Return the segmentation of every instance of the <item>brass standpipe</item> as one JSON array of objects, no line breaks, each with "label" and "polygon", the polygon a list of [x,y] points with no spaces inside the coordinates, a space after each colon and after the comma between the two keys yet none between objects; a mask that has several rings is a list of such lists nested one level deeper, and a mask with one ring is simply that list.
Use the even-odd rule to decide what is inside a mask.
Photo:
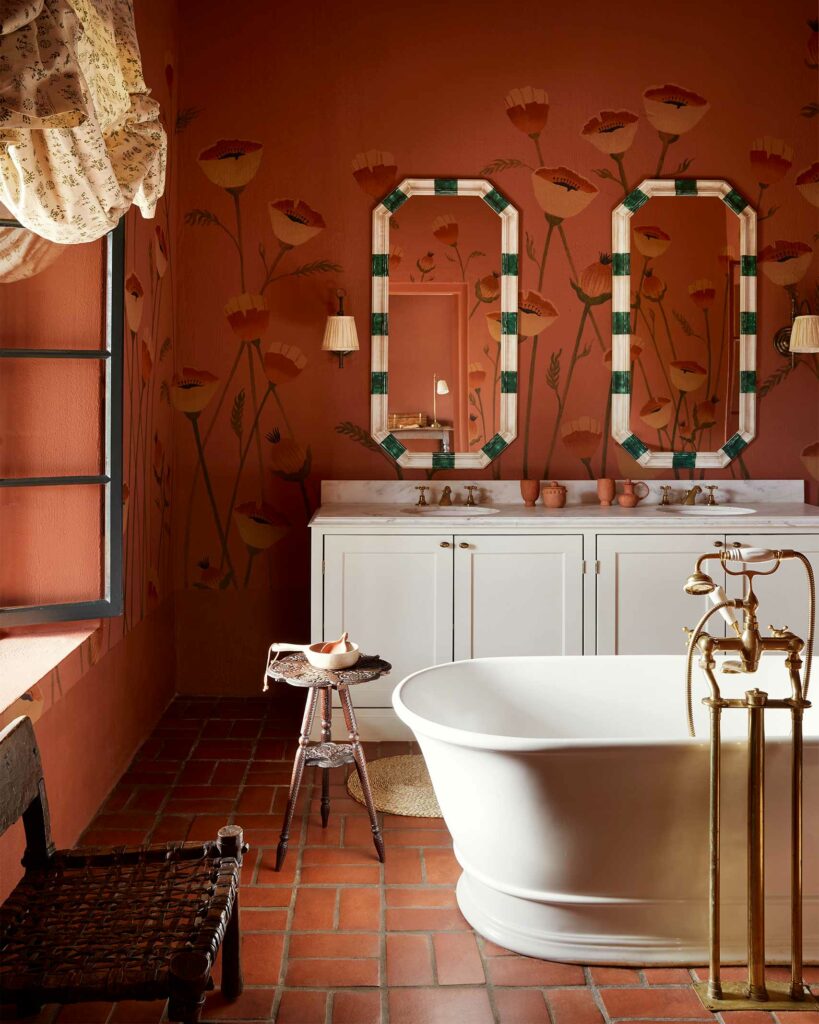
[{"label": "brass standpipe", "polygon": [[[708,1010],[802,1010],[819,1006],[803,979],[802,948],[802,875],[803,713],[807,709],[815,626],[815,586],[812,566],[804,554],[789,550],[774,551],[733,545],[700,557],[684,588],[691,595],[708,595],[713,604],[689,633],[686,686],[689,733],[694,735],[691,681],[694,652],[699,650],[699,663],[711,692],[702,702],[709,710],[710,725],[709,906],[709,980],[694,986],[702,1003]],[[725,709],[741,709],[748,712],[748,796],[747,847],[748,983],[722,983],[720,975],[720,798],[721,716]],[[769,708],[789,708],[792,719],[791,827],[791,977],[789,983],[767,983],[765,976],[764,823],[765,711]],[[809,621],[807,643],[786,628],[771,628],[771,636],[761,636],[757,616],[759,601],[753,589],[753,578],[774,574],[786,558],[800,560],[806,571],[809,593]],[[744,698],[724,698],[715,675],[715,653],[733,653],[738,659],[724,663],[723,673],[754,674],[765,652],[783,652],[791,687],[790,698],[774,699],[756,687],[745,692]],[[746,597],[730,599],[703,569],[704,562],[718,558],[726,575],[742,577],[746,583]],[[718,611],[733,628],[735,636],[714,637],[702,630],[709,618]],[[774,563],[764,571],[746,568],[753,563]],[[800,675],[803,647],[807,650],[804,678]],[[736,621],[735,611],[742,612],[742,626]],[[731,563],[744,566],[737,572],[728,567]]]}]

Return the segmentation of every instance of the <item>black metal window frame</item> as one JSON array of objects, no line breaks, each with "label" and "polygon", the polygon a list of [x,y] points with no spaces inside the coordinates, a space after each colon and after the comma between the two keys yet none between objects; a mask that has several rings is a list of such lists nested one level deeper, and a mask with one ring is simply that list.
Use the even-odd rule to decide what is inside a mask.
[{"label": "black metal window frame", "polygon": [[[105,236],[105,325],[103,347],[95,349],[60,348],[0,348],[0,359],[71,359],[94,360],[104,363],[104,449],[103,472],[97,475],[78,475],[0,478],[0,488],[20,487],[104,486],[104,519],[102,523],[102,598],[94,600],[21,606],[0,607],[0,627],[117,617],[123,610],[123,527],[122,523],[123,368],[125,217]],[[0,219],[0,227],[24,228],[17,220]]]}]

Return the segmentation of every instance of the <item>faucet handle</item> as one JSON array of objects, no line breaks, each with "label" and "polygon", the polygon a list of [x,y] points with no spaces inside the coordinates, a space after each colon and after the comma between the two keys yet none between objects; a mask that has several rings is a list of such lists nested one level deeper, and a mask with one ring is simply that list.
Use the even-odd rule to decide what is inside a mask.
[{"label": "faucet handle", "polygon": [[468,493],[468,497],[466,503],[465,503],[467,507],[474,507],[476,504],[473,492],[478,489],[478,485],[466,485],[466,489]]},{"label": "faucet handle", "polygon": [[425,497],[425,492],[430,489],[428,485],[418,485],[414,488],[420,492],[419,498],[416,504],[421,507],[428,505]]},{"label": "faucet handle", "polygon": [[707,485],[706,489],[707,489],[709,493],[707,498],[705,504],[709,506],[716,506],[717,502],[714,496],[714,491],[718,489],[718,485]]},{"label": "faucet handle", "polygon": [[670,495],[671,489],[671,485],[661,485],[662,497],[660,503],[663,506],[667,506],[671,504]]}]

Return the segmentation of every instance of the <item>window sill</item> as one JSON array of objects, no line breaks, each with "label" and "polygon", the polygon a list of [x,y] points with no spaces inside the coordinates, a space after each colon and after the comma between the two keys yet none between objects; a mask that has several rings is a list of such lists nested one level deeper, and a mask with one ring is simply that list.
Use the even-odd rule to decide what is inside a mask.
[{"label": "window sill", "polygon": [[63,661],[96,631],[99,625],[97,621],[80,623],[28,626],[0,632],[0,714],[4,711]]}]

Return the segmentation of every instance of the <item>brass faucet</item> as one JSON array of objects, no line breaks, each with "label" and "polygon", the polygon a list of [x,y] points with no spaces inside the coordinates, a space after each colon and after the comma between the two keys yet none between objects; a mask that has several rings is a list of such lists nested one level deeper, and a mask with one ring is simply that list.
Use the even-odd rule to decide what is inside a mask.
[{"label": "brass faucet", "polygon": [[451,498],[452,488],[448,485],[444,487],[441,497],[438,502],[439,506],[452,506],[452,500]]},{"label": "brass faucet", "polygon": [[687,491],[681,503],[685,505],[691,506],[695,505],[696,496],[702,492],[702,488],[698,485],[694,485],[691,489]]},{"label": "brass faucet", "polygon": [[425,492],[429,490],[429,486],[423,486],[419,485],[414,488],[420,492],[419,498],[416,504],[419,506],[423,507],[427,505],[427,502],[425,496]]},{"label": "brass faucet", "polygon": [[474,491],[478,489],[478,485],[467,485],[466,489],[468,493],[468,497],[466,503],[465,503],[467,507],[474,507],[476,504],[474,497]]}]

